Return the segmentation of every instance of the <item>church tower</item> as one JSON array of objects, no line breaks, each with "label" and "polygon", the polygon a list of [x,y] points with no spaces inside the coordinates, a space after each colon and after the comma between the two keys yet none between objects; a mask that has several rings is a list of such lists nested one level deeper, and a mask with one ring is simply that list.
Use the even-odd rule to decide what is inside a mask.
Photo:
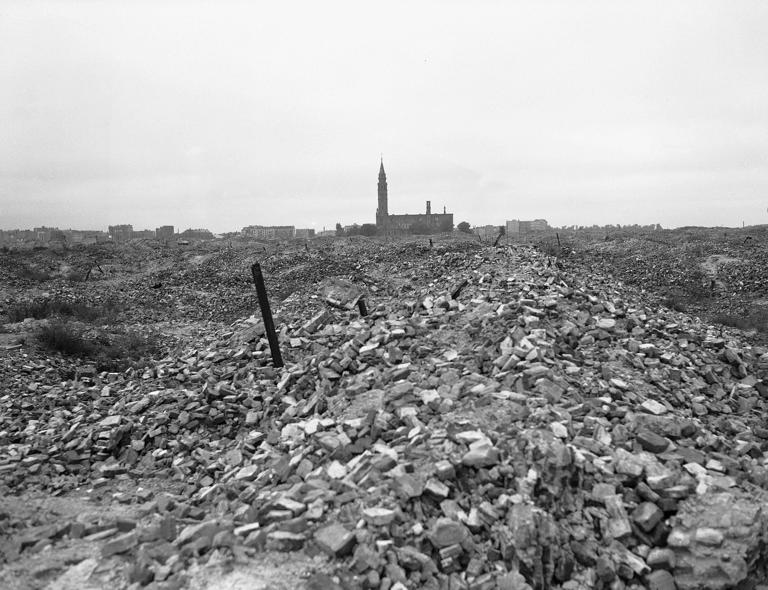
[{"label": "church tower", "polygon": [[376,213],[376,223],[377,227],[382,228],[387,225],[388,217],[388,201],[386,176],[383,165],[383,159],[382,157],[378,179],[378,205]]}]

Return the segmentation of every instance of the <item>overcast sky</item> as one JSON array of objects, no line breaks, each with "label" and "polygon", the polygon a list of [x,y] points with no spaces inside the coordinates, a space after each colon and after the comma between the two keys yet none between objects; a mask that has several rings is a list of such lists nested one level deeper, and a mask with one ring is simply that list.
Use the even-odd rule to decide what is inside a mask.
[{"label": "overcast sky", "polygon": [[660,223],[665,226],[768,224],[768,1],[619,1],[459,1],[455,0],[308,2],[163,1],[141,2],[0,0],[0,229],[40,226],[105,229],[108,224],[132,223],[137,230],[167,224],[229,232],[250,224],[285,224],[318,228],[374,221],[380,153],[388,175],[390,213],[423,212],[426,200],[473,224],[503,224],[506,219],[546,218],[552,224]]}]

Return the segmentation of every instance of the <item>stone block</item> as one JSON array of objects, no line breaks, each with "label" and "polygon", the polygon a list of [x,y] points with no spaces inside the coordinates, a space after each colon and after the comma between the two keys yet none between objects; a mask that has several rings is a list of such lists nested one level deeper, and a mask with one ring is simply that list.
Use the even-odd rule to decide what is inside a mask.
[{"label": "stone block", "polygon": [[668,545],[674,552],[674,579],[679,590],[724,590],[735,587],[744,582],[768,557],[763,541],[768,531],[768,519],[764,507],[768,501],[768,496],[763,492],[758,493],[732,490],[725,492],[711,492],[698,496],[691,497],[680,503],[678,512],[670,521],[672,530],[667,540]]},{"label": "stone block", "polygon": [[105,558],[113,555],[127,552],[138,544],[138,537],[135,531],[132,531],[116,537],[106,542],[102,547],[101,555]]},{"label": "stone block", "polygon": [[499,458],[498,448],[488,445],[483,445],[470,449],[462,458],[462,464],[466,466],[477,467],[488,467],[498,464]]},{"label": "stone block", "polygon": [[669,445],[669,441],[665,438],[649,430],[645,429],[638,432],[636,436],[636,440],[644,450],[654,453],[661,453],[666,450]]},{"label": "stone block", "polygon": [[396,512],[390,509],[378,507],[363,509],[363,517],[368,524],[375,526],[386,526],[392,523],[396,516]]},{"label": "stone block", "polygon": [[216,520],[210,520],[201,523],[190,525],[184,528],[176,539],[175,543],[179,546],[205,538],[211,538],[221,529]]},{"label": "stone block", "polygon": [[430,540],[435,547],[441,548],[455,544],[459,544],[467,537],[469,533],[467,529],[463,524],[448,518],[438,518],[430,530],[429,535]]},{"label": "stone block", "polygon": [[633,511],[632,516],[633,521],[645,532],[649,532],[663,519],[663,513],[654,503],[648,502],[643,502]]},{"label": "stone block", "polygon": [[355,535],[340,524],[333,524],[320,529],[315,533],[314,540],[321,549],[330,555],[336,557],[341,557],[349,553],[356,543],[356,539]]},{"label": "stone block", "polygon": [[649,590],[676,590],[675,580],[670,572],[666,570],[655,570],[646,576],[646,584]]}]

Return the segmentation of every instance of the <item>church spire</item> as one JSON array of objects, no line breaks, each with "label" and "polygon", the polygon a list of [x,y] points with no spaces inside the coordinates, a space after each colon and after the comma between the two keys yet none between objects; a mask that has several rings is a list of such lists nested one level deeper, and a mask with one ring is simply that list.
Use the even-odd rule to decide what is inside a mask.
[{"label": "church spire", "polygon": [[388,222],[388,204],[387,183],[386,176],[383,164],[383,155],[380,164],[380,168],[378,178],[378,205],[376,213],[376,223],[379,228],[383,228],[387,226]]}]

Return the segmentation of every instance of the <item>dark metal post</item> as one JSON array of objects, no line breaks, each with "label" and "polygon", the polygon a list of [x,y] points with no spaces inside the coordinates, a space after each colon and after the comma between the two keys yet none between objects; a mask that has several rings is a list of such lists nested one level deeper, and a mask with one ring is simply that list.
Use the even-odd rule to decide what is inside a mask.
[{"label": "dark metal post", "polygon": [[562,248],[559,236],[559,233],[556,233],[556,235],[559,249],[560,248]]},{"label": "dark metal post", "polygon": [[359,311],[361,315],[362,316],[367,316],[368,312],[364,301],[361,297],[357,303]]},{"label": "dark metal post", "polygon": [[452,299],[456,299],[459,295],[463,289],[468,283],[468,279],[463,279],[451,289],[451,295]]},{"label": "dark metal post", "polygon": [[264,280],[261,268],[259,263],[254,263],[251,268],[252,273],[256,289],[265,329],[270,348],[274,366],[279,368],[284,366],[281,354],[268,299]]}]

